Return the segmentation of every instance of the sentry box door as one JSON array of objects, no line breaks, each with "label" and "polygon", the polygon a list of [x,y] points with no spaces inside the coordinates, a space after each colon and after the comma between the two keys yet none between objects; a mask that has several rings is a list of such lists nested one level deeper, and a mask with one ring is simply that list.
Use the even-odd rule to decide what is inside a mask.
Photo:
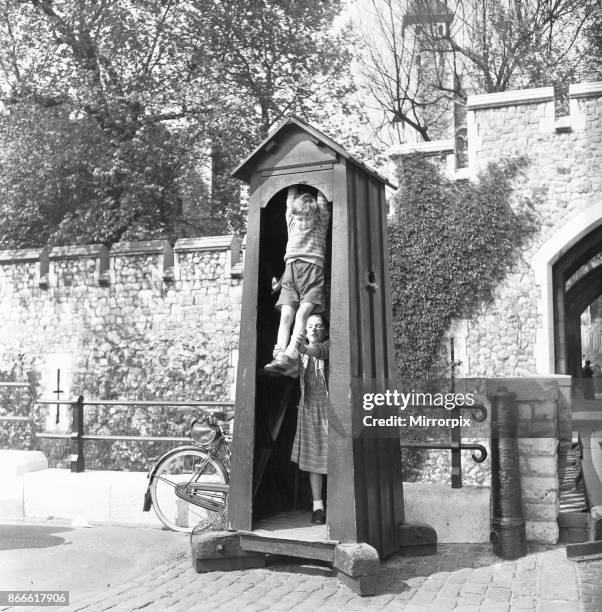
[{"label": "sentry box door", "polygon": [[270,361],[280,317],[274,306],[276,299],[271,293],[271,278],[283,269],[287,234],[284,216],[287,188],[292,185],[304,185],[315,192],[321,191],[332,206],[327,272],[331,350],[329,366],[329,420],[327,497],[327,525],[330,540],[370,543],[384,556],[397,550],[397,525],[404,521],[399,439],[364,436],[361,427],[363,394],[391,389],[394,369],[386,220],[385,179],[362,164],[332,140],[298,118],[288,117],[232,174],[250,185],[249,213],[246,248],[229,513],[230,527],[239,530],[251,530],[256,519],[292,509],[300,503],[299,479],[289,455],[295,431],[299,381],[265,377],[262,367]]}]

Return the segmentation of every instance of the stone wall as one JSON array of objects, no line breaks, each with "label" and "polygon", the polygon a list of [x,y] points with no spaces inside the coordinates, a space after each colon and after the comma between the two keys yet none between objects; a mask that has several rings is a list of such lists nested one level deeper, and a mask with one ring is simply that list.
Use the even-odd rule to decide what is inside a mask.
[{"label": "stone wall", "polygon": [[571,219],[580,219],[581,232],[602,222],[602,82],[570,86],[570,117],[556,117],[553,87],[468,97],[468,135],[469,167],[458,171],[450,141],[422,143],[397,147],[390,152],[393,158],[417,152],[442,159],[449,175],[459,179],[476,178],[480,170],[504,157],[525,156],[529,163],[524,176],[516,185],[516,200],[529,193],[538,208],[534,211],[539,229],[521,252],[517,264],[495,291],[493,304],[486,304],[478,314],[469,320],[456,321],[450,330],[455,339],[456,357],[463,362],[457,375],[467,377],[504,377],[554,374],[553,322],[551,318],[551,263],[572,239],[568,226]]},{"label": "stone wall", "polygon": [[[61,371],[61,398],[67,400],[82,394],[86,399],[181,400],[233,400],[242,289],[241,243],[237,238],[227,236],[178,240],[173,248],[165,240],[115,244],[109,252],[102,244],[0,252],[0,379],[26,380],[33,373],[39,398],[56,398],[57,370]],[[168,421],[172,435],[182,435],[189,423],[170,410],[169,415],[159,409],[107,409],[90,407],[85,410],[88,430],[103,433],[165,433]],[[45,429],[66,429],[70,417],[67,409],[61,409],[57,426],[54,405],[45,419],[43,414],[39,425]]]}]

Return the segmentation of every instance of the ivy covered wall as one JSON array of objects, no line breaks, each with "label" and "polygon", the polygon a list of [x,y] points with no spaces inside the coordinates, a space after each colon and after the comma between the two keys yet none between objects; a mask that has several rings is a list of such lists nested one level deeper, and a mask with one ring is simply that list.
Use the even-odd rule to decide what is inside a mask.
[{"label": "ivy covered wall", "polygon": [[[424,377],[439,372],[443,364],[441,351],[450,356],[443,340],[452,335],[455,341],[456,359],[463,361],[457,375],[467,377],[531,376],[551,374],[548,355],[553,354],[553,336],[549,332],[552,322],[543,318],[549,306],[534,261],[542,246],[554,241],[577,216],[592,226],[602,223],[600,212],[602,185],[602,82],[570,86],[570,117],[556,117],[553,88],[474,96],[468,98],[468,129],[469,169],[456,171],[453,150],[447,141],[399,147],[391,153],[398,169],[401,188],[395,198],[396,214],[391,233],[396,335],[399,364],[408,377]],[[555,247],[560,253],[563,247],[561,239]]]}]

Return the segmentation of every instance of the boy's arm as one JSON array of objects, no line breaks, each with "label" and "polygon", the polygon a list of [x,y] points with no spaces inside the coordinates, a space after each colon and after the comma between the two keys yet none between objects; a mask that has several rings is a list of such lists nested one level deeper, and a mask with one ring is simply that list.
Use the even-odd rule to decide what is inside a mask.
[{"label": "boy's arm", "polygon": [[298,188],[296,186],[292,186],[288,188],[286,206],[286,212],[285,217],[288,224],[291,216],[291,208],[293,203],[299,194]]},{"label": "boy's arm", "polygon": [[328,226],[330,216],[330,212],[327,201],[324,195],[318,190],[317,199],[318,209],[320,221],[323,226],[326,227]]}]

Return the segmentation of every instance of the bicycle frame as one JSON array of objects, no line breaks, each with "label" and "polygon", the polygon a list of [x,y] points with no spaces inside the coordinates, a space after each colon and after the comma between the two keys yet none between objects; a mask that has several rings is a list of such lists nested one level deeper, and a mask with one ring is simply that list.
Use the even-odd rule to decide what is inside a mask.
[{"label": "bicycle frame", "polygon": [[[175,496],[197,506],[216,512],[224,510],[221,503],[216,503],[216,499],[211,494],[222,493],[227,497],[229,490],[229,475],[231,455],[230,448],[230,436],[225,432],[223,424],[219,423],[219,435],[213,444],[202,444],[198,443],[174,448],[162,455],[155,463],[148,475],[148,485],[144,500],[143,510],[148,511],[152,508],[151,490],[155,477],[171,485],[175,483],[156,475],[159,467],[172,456],[182,452],[201,451],[206,454],[205,458],[192,476],[188,482],[179,483],[173,487]],[[201,477],[208,463],[216,460],[224,469],[225,482],[220,483],[214,482],[194,483],[197,479]],[[203,492],[208,494],[205,498]]]}]

